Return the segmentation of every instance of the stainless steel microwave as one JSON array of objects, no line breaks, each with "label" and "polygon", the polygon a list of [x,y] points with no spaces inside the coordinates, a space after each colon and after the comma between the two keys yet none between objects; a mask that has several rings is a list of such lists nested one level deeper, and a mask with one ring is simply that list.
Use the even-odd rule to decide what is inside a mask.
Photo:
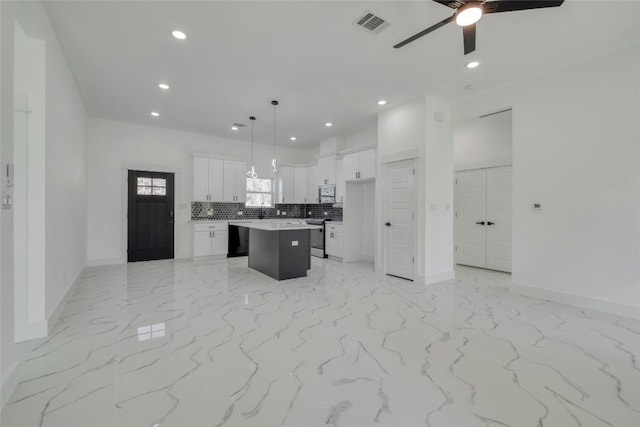
[{"label": "stainless steel microwave", "polygon": [[319,188],[319,203],[329,203],[333,204],[336,200],[336,185],[320,185]]}]

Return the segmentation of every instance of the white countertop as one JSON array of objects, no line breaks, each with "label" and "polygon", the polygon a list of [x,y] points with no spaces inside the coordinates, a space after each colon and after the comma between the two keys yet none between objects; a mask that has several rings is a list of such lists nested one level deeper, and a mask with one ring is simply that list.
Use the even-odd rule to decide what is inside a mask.
[{"label": "white countertop", "polygon": [[312,225],[296,223],[269,222],[262,220],[264,221],[254,222],[241,221],[239,222],[229,221],[229,225],[235,225],[239,226],[267,231],[297,230],[318,229],[322,229],[321,226]]}]

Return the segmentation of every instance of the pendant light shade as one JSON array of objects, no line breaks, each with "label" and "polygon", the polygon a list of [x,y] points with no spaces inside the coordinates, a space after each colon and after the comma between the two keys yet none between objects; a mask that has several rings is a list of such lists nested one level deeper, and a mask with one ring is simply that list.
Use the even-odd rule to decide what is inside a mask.
[{"label": "pendant light shade", "polygon": [[257,178],[257,173],[255,172],[254,155],[254,121],[257,119],[253,116],[249,117],[249,118],[251,122],[251,155],[252,153],[251,160],[251,164],[250,168],[247,172],[247,177],[254,179]]},{"label": "pendant light shade", "polygon": [[270,101],[273,106],[274,121],[273,124],[273,140],[274,144],[273,149],[272,170],[275,175],[278,172],[276,156],[276,106],[280,103],[276,100]]}]

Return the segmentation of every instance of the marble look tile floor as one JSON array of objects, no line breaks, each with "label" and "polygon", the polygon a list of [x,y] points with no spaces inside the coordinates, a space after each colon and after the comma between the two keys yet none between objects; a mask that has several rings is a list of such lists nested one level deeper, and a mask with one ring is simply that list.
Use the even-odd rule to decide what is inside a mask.
[{"label": "marble look tile floor", "polygon": [[375,275],[368,264],[345,264],[314,258],[309,277],[279,282],[248,269],[246,257],[220,261],[161,261],[87,269],[49,339],[32,344],[20,367],[20,383],[2,412],[2,427],[26,426],[95,427],[306,426],[640,426],[640,322],[508,293],[509,275],[491,272],[479,277],[474,269],[459,268],[459,279],[424,287],[397,278]]}]

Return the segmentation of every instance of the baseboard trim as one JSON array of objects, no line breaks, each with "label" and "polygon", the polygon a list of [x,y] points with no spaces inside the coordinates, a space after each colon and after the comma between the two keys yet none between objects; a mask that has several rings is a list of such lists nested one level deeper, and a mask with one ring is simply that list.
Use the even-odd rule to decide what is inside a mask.
[{"label": "baseboard trim", "polygon": [[79,280],[82,274],[85,269],[84,265],[78,272],[75,277],[71,284],[67,290],[58,301],[55,306],[48,318],[47,325],[47,335],[49,335],[57,322],[66,304],[69,299],[73,294],[79,283]]},{"label": "baseboard trim", "polygon": [[14,363],[10,369],[10,373],[2,383],[0,386],[0,411],[8,401],[15,390],[17,386],[18,382],[18,364]]},{"label": "baseboard trim", "polygon": [[606,312],[612,314],[636,319],[640,319],[640,307],[624,304],[617,302],[592,298],[573,294],[568,294],[551,290],[512,283],[510,286],[510,292],[518,294],[541,299],[582,308]]},{"label": "baseboard trim", "polygon": [[121,258],[105,258],[103,259],[91,259],[87,261],[86,266],[88,267],[92,267],[110,265],[117,265],[124,264],[127,262]]},{"label": "baseboard trim", "polygon": [[451,280],[455,278],[455,272],[454,270],[450,270],[445,272],[433,274],[428,275],[424,276],[425,284],[428,285],[444,281]]}]

